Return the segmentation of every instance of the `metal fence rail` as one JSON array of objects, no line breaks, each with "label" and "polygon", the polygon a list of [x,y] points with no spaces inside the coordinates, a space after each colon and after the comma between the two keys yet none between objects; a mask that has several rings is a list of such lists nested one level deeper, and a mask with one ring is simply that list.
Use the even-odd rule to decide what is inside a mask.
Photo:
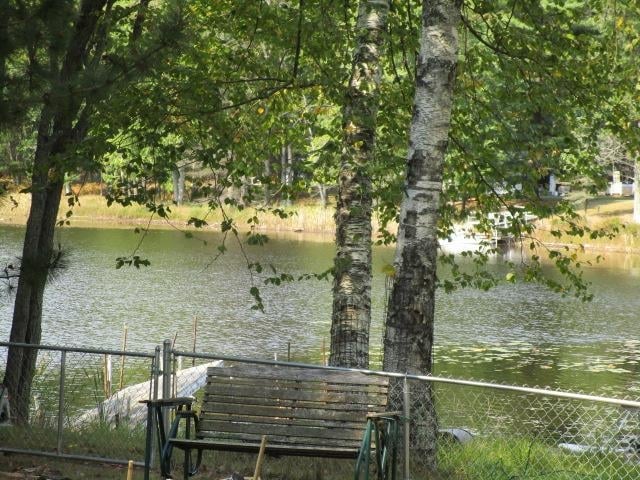
[{"label": "metal fence rail", "polygon": [[[320,367],[328,370],[357,371],[391,378],[390,402],[402,409],[412,425],[403,432],[405,447],[401,459],[401,478],[429,478],[431,464],[423,448],[436,431],[437,445],[435,456],[438,474],[432,478],[488,480],[542,478],[549,480],[628,480],[640,478],[640,402],[566,392],[445,378],[334,367]],[[123,462],[128,459],[143,460],[145,444],[145,411],[138,408],[138,399],[198,394],[206,380],[206,369],[224,362],[229,365],[237,362],[267,365],[285,365],[317,369],[318,365],[262,359],[252,359],[172,350],[168,341],[151,353],[12,344],[17,348],[38,348],[38,359],[28,426],[0,427],[0,450],[69,458],[98,459],[102,462]],[[0,343],[0,377],[5,369],[8,343]],[[215,457],[211,462],[229,462]],[[297,460],[290,468],[299,469]]]},{"label": "metal fence rail", "polygon": [[9,348],[37,350],[36,368],[30,398],[11,398],[11,402],[27,401],[29,413],[28,422],[20,426],[11,421],[0,427],[0,451],[126,464],[130,458],[141,464],[144,456],[144,438],[146,419],[146,409],[138,401],[157,395],[158,353],[146,353],[101,349],[22,344],[16,343],[0,342],[0,378],[4,374]]}]

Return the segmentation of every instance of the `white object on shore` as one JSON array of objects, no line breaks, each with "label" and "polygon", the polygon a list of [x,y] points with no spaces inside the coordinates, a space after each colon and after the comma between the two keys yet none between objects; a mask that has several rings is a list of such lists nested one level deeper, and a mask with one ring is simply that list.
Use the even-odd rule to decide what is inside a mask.
[{"label": "white object on shore", "polygon": [[[142,400],[149,399],[152,393],[150,380],[123,389],[102,402],[97,406],[86,411],[71,422],[73,427],[79,428],[87,424],[99,422],[116,425],[120,423],[125,423],[131,425],[140,424],[146,421],[147,409],[144,404],[138,403]],[[176,397],[186,397],[191,396],[206,384],[206,374],[209,367],[222,367],[222,361],[215,361],[178,371],[175,376],[176,385],[174,390]],[[162,377],[159,378],[158,392],[162,392]]]}]

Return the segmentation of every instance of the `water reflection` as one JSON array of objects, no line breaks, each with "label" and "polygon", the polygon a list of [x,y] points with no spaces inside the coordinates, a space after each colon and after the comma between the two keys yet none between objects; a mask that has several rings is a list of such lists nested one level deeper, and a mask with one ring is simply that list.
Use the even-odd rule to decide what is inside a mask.
[{"label": "water reflection", "polygon": [[[196,316],[199,324],[198,348],[226,354],[269,357],[286,355],[288,341],[295,359],[319,361],[323,342],[328,345],[331,301],[330,282],[311,280],[260,287],[267,311],[265,315],[250,309],[252,302],[248,292],[252,279],[246,270],[246,259],[233,241],[227,242],[228,252],[213,263],[221,237],[215,233],[199,233],[200,241],[187,239],[176,231],[151,231],[139,254],[152,260],[150,268],[115,270],[115,258],[132,252],[139,239],[131,230],[75,228],[61,231],[59,241],[70,248],[69,268],[46,292],[43,331],[45,342],[120,348],[123,323],[129,325],[129,344],[136,349],[150,349],[165,338],[176,336],[178,348],[191,348],[191,323]],[[640,256],[608,255],[605,263],[585,270],[596,294],[593,302],[585,303],[553,294],[536,284],[501,285],[487,292],[469,289],[447,294],[438,293],[435,360],[437,374],[530,385],[543,385],[639,397],[640,327],[636,314],[640,309],[639,282]],[[268,273],[270,264],[293,275],[324,271],[332,265],[333,246],[316,238],[309,242],[299,234],[276,236],[264,247],[248,247],[246,253],[252,260],[260,260]],[[393,249],[376,248],[374,254],[372,349],[374,359],[379,358],[384,300],[383,265],[393,262]],[[4,226],[0,228],[0,263],[19,256],[23,229]],[[9,338],[12,303],[4,294],[0,298],[0,338]],[[500,272],[506,268],[497,259],[488,267]]]}]

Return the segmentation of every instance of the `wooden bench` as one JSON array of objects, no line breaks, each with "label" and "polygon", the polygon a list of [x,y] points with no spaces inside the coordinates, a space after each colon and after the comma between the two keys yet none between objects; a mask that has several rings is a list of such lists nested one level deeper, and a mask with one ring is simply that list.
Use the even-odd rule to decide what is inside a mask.
[{"label": "wooden bench", "polygon": [[[355,478],[367,477],[372,456],[375,461],[379,478],[395,478],[396,443],[399,413],[386,412],[388,387],[388,378],[364,373],[311,368],[238,363],[232,366],[209,368],[202,405],[199,414],[192,410],[193,398],[180,398],[147,402],[150,414],[155,410],[158,420],[162,475],[169,478],[172,450],[177,448],[185,451],[184,479],[195,474],[201,462],[203,449],[241,452],[258,452],[263,434],[267,436],[266,454],[277,455],[357,459]],[[168,407],[176,408],[176,416],[166,437],[163,430],[162,411]],[[191,451],[197,451],[197,460],[193,460]]]}]

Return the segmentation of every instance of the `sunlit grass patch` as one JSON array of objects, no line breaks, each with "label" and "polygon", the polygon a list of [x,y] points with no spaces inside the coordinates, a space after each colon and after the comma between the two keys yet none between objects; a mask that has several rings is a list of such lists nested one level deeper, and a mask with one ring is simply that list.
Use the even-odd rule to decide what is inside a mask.
[{"label": "sunlit grass patch", "polygon": [[533,439],[518,438],[493,440],[477,438],[464,445],[449,444],[440,448],[438,454],[440,476],[454,480],[486,480],[536,479],[559,480],[607,479],[638,478],[640,467],[636,460],[626,458],[618,454],[592,452],[580,454],[568,452],[556,446],[544,444]]}]

